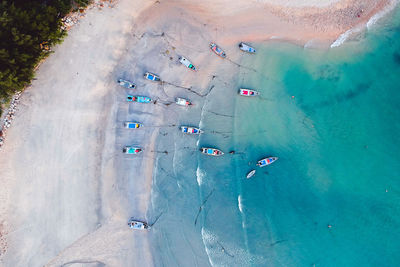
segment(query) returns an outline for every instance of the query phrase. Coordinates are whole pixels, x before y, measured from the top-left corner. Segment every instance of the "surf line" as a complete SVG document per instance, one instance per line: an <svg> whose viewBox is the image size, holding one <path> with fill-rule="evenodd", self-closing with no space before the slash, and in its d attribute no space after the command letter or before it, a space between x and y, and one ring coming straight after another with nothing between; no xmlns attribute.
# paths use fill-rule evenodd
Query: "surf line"
<svg viewBox="0 0 400 267"><path fill-rule="evenodd" d="M202 203L199 208L199 210L196 216L194 224L195 226L197 223L198 218L204 206L208 200L211 195L212 195L215 190L216 189L212 189L210 193L207 196Z"/></svg>

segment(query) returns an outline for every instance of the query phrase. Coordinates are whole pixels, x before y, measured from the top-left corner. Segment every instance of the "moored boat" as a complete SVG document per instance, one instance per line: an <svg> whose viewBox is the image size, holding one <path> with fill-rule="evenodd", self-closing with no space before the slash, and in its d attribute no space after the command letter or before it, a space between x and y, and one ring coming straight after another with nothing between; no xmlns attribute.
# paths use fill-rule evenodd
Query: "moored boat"
<svg viewBox="0 0 400 267"><path fill-rule="evenodd" d="M193 104L190 101L190 100L183 98L178 97L175 99L175 103L178 105L183 106L189 106Z"/></svg>
<svg viewBox="0 0 400 267"><path fill-rule="evenodd" d="M254 53L257 51L254 48L242 42L239 45L240 50L250 53Z"/></svg>
<svg viewBox="0 0 400 267"><path fill-rule="evenodd" d="M260 93L254 90L244 88L240 88L239 93L240 95L245 96L258 96Z"/></svg>
<svg viewBox="0 0 400 267"><path fill-rule="evenodd" d="M132 218L131 218L128 223L128 226L133 229L138 230L147 230L151 229L151 227L148 223L141 221L136 220Z"/></svg>
<svg viewBox="0 0 400 267"><path fill-rule="evenodd" d="M260 167L264 167L271 164L277 160L278 160L278 157L269 157L259 160L257 164L256 165Z"/></svg>
<svg viewBox="0 0 400 267"><path fill-rule="evenodd" d="M138 96L128 95L127 97L127 101L130 102L148 103L151 103L152 101L150 97L142 96Z"/></svg>
<svg viewBox="0 0 400 267"><path fill-rule="evenodd" d="M227 57L226 56L225 52L218 46L214 43L210 43L210 48L214 53L223 58Z"/></svg>
<svg viewBox="0 0 400 267"><path fill-rule="evenodd" d="M214 148L210 148L202 147L204 148L200 148L200 151L204 154L212 156L220 156L224 154L221 150Z"/></svg>
<svg viewBox="0 0 400 267"><path fill-rule="evenodd" d="M180 63L181 63L188 68L195 71L196 69L195 67L189 60L182 56L180 56L179 59Z"/></svg>
<svg viewBox="0 0 400 267"><path fill-rule="evenodd" d="M157 82L161 81L159 76L155 74L148 72L147 72L144 74L144 78L151 81L155 81Z"/></svg>
<svg viewBox="0 0 400 267"><path fill-rule="evenodd" d="M135 89L136 87L137 86L133 83L129 81L121 79L118 80L119 85L120 85L126 88L131 89Z"/></svg>
<svg viewBox="0 0 400 267"><path fill-rule="evenodd" d="M143 151L142 148L133 146L125 146L123 149L123 153L128 154L138 154L142 152Z"/></svg>
<svg viewBox="0 0 400 267"><path fill-rule="evenodd" d="M143 124L136 122L124 122L124 127L129 129L133 129L143 127Z"/></svg>
<svg viewBox="0 0 400 267"><path fill-rule="evenodd" d="M256 170L254 169L250 171L246 176L247 179L251 178L253 175L254 177L254 175L256 172Z"/></svg>
<svg viewBox="0 0 400 267"><path fill-rule="evenodd" d="M181 126L180 128L183 133L190 134L200 134L204 132L198 128L194 127L186 126Z"/></svg>

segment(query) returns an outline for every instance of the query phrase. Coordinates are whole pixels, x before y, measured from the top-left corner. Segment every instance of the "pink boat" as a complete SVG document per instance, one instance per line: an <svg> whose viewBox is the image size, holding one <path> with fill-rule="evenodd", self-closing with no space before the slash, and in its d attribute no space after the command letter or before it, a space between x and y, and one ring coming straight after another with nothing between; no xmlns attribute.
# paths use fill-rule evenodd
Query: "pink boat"
<svg viewBox="0 0 400 267"><path fill-rule="evenodd" d="M210 45L210 49L219 56L223 58L227 57L226 56L225 52L219 47L214 43L211 43Z"/></svg>

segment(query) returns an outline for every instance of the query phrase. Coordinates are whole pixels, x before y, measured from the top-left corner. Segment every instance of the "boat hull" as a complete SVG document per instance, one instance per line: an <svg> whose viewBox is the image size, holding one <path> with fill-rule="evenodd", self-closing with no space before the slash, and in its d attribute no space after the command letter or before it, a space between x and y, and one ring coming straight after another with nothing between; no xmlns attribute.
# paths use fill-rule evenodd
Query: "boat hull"
<svg viewBox="0 0 400 267"><path fill-rule="evenodd" d="M244 96L251 97L258 96L260 93L254 90L244 88L240 88L239 93L239 95Z"/></svg>
<svg viewBox="0 0 400 267"><path fill-rule="evenodd" d="M226 58L226 55L224 51L218 46L214 43L211 43L210 46L210 48L214 53L223 58Z"/></svg>
<svg viewBox="0 0 400 267"><path fill-rule="evenodd" d="M224 154L221 150L214 148L200 148L200 150L203 154L211 156L222 156Z"/></svg>
<svg viewBox="0 0 400 267"><path fill-rule="evenodd" d="M141 153L143 151L142 148L136 147L131 147L127 146L123 148L123 153L126 154L133 155Z"/></svg>
<svg viewBox="0 0 400 267"><path fill-rule="evenodd" d="M124 125L125 128L130 129L135 129L143 127L143 124L136 122L125 122Z"/></svg>
<svg viewBox="0 0 400 267"><path fill-rule="evenodd" d="M240 50L245 51L243 52L254 53L257 51L254 48L242 42L239 45Z"/></svg>
<svg viewBox="0 0 400 267"><path fill-rule="evenodd" d="M189 106L193 104L188 100L183 98L179 98L179 97L175 99L175 103L178 105L183 106Z"/></svg>
<svg viewBox="0 0 400 267"><path fill-rule="evenodd" d="M278 157L269 157L262 159L258 161L257 166L262 167L268 166L269 165L273 163L278 160Z"/></svg>
<svg viewBox="0 0 400 267"><path fill-rule="evenodd" d="M256 172L256 170L251 170L246 176L247 179L250 179L253 175L254 177L254 175Z"/></svg>
<svg viewBox="0 0 400 267"><path fill-rule="evenodd" d="M151 103L152 101L153 100L149 97L143 96L138 96L128 95L127 97L127 101L130 102L147 103Z"/></svg>
<svg viewBox="0 0 400 267"><path fill-rule="evenodd" d="M180 127L182 132L186 134L192 134L197 135L203 133L203 131L198 128L194 127L186 126L182 126Z"/></svg>
<svg viewBox="0 0 400 267"><path fill-rule="evenodd" d="M128 222L128 226L133 229L138 230L148 230L152 227L145 222L134 220L132 219Z"/></svg>

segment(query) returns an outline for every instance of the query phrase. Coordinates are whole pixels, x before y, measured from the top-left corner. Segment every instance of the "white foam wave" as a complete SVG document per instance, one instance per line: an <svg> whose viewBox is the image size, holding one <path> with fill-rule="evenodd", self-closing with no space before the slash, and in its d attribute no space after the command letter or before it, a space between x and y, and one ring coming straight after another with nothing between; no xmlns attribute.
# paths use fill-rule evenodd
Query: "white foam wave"
<svg viewBox="0 0 400 267"><path fill-rule="evenodd" d="M332 43L330 47L332 48L337 47L341 45L351 36L361 31L366 28L369 30L371 26L373 26L379 19L383 17L389 12L393 10L399 2L399 0L392 0L389 5L387 5L384 9L373 16L371 17L365 25L361 25L351 29L342 34Z"/></svg>
<svg viewBox="0 0 400 267"><path fill-rule="evenodd" d="M383 17L388 13L394 9L399 2L399 0L392 0L389 5L387 5L384 9L377 13L369 19L369 20L366 25L367 29L369 30L372 26L376 24L377 21Z"/></svg>
<svg viewBox="0 0 400 267"><path fill-rule="evenodd" d="M244 249L240 246L238 246L226 240L222 241L219 237L210 231L206 229L202 228L201 233L203 243L209 262L211 266L249 266L250 261L253 265L260 266L265 266L265 259L261 256L252 254L248 248ZM227 257L227 255L234 255L234 257Z"/></svg>
<svg viewBox="0 0 400 267"><path fill-rule="evenodd" d="M211 266L214 266L214 264L211 258L211 252L208 246L211 243L216 243L216 237L210 232L206 230L202 227L201 232L201 233L203 244L205 248L206 253L208 257L209 262Z"/></svg>
<svg viewBox="0 0 400 267"><path fill-rule="evenodd" d="M196 170L196 177L198 185L201 186L203 184L203 180L205 175L205 172L201 170L199 166L198 166Z"/></svg>
<svg viewBox="0 0 400 267"><path fill-rule="evenodd" d="M242 198L240 194L238 197L238 207L241 213L243 213L243 209Z"/></svg>
<svg viewBox="0 0 400 267"><path fill-rule="evenodd" d="M341 45L351 36L355 33L361 31L362 27L358 27L350 29L344 33L339 36L331 45L330 47L332 48L337 47Z"/></svg>

